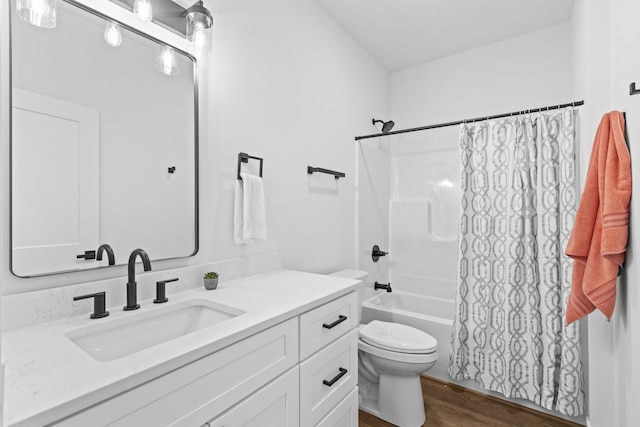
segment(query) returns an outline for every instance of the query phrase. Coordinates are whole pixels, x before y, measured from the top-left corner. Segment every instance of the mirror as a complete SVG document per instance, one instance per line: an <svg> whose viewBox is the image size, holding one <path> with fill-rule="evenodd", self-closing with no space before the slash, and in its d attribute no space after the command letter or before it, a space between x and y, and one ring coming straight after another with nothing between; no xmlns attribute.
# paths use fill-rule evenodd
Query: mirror
<svg viewBox="0 0 640 427"><path fill-rule="evenodd" d="M29 277L109 266L106 252L101 262L93 258L100 245L107 244L113 249L116 264L126 264L132 249L143 248L153 260L193 256L198 250L197 179L197 64L193 57L123 25L113 30L113 22L96 12L68 0L58 2L57 25L52 29L37 28L17 16L14 0L11 11L12 64L11 217L12 272L19 277Z"/></svg>

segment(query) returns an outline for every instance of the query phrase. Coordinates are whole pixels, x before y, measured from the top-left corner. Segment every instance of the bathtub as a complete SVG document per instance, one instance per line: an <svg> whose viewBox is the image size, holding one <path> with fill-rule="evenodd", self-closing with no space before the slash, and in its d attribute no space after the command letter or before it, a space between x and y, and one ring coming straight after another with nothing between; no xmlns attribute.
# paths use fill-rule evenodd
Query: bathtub
<svg viewBox="0 0 640 427"><path fill-rule="evenodd" d="M438 349L439 359L435 366L428 371L427 375L446 381L452 381L447 372L451 340L451 334L454 312L454 300L438 298L403 292L394 291L390 293L382 292L363 301L362 306L361 322L365 324L373 320L378 320L399 323L417 328L433 336L438 342Z"/></svg>

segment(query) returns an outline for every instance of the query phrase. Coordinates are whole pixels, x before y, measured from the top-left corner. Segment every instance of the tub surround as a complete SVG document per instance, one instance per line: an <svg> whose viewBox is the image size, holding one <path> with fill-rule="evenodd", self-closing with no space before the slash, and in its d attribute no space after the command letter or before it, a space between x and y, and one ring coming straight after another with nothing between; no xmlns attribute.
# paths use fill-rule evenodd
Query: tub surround
<svg viewBox="0 0 640 427"><path fill-rule="evenodd" d="M197 280L197 288L178 292L168 292L169 302L165 304L153 304L152 299L141 299L141 308L133 313L123 311L119 302L107 300L110 317L92 321L87 313L9 331L3 333L3 360L5 364L5 404L4 425L8 426L49 424L167 373L325 303L347 294L360 286L360 281L286 270L280 270L228 281L222 280L216 291L206 291L201 285L201 280ZM85 327L163 309L170 304L178 304L193 299L206 300L237 308L245 313L221 323L108 362L98 362L64 336L71 331ZM119 292L125 293L123 284Z"/></svg>

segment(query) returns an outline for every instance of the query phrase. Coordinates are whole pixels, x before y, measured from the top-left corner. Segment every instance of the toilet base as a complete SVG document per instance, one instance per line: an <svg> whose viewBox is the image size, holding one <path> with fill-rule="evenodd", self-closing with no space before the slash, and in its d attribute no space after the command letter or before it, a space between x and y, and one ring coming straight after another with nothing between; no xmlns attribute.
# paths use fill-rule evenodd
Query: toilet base
<svg viewBox="0 0 640 427"><path fill-rule="evenodd" d="M360 378L359 383L359 409L383 420L402 427L421 427L426 419L420 376L403 377L380 375L380 385L370 383Z"/></svg>

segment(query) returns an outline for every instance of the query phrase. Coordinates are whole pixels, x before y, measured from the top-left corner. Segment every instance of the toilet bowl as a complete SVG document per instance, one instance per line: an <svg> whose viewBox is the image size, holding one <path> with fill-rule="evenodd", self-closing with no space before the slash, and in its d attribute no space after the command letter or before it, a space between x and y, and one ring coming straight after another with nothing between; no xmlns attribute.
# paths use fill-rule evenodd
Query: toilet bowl
<svg viewBox="0 0 640 427"><path fill-rule="evenodd" d="M424 424L425 415L420 375L434 366L438 359L437 342L434 338L420 330L405 325L374 320L368 324L359 326L359 368L360 408L384 420L403 427L417 427Z"/></svg>
<svg viewBox="0 0 640 427"><path fill-rule="evenodd" d="M425 414L420 375L435 365L438 359L437 348L437 340L425 332L406 325L374 320L367 324L359 326L358 356L359 364L358 374L359 398L360 409L386 421L402 427L415 427L422 426L425 420ZM332 274L336 276L366 280L367 273L354 270L345 270Z"/></svg>

